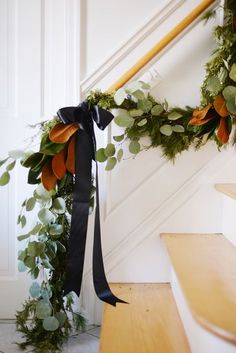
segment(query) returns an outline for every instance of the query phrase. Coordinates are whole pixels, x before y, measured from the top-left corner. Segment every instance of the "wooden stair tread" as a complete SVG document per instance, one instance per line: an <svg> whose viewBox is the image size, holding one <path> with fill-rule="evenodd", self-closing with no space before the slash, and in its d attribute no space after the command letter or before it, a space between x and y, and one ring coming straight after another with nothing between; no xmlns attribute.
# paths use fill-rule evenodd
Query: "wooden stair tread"
<svg viewBox="0 0 236 353"><path fill-rule="evenodd" d="M216 190L236 200L236 184L234 183L225 183L223 184L215 184L215 186Z"/></svg>
<svg viewBox="0 0 236 353"><path fill-rule="evenodd" d="M198 322L208 330L226 340L236 344L236 247L231 243L221 234L162 234L161 236L165 244L167 249L178 279L183 291L184 296L193 315Z"/></svg>
<svg viewBox="0 0 236 353"><path fill-rule="evenodd" d="M117 304L116 308L105 303L100 344L100 353L190 353L190 349L184 331L177 309L172 293L171 288L169 284L147 284L149 283L121 284L117 283L110 286L117 296L129 302L129 304Z"/></svg>

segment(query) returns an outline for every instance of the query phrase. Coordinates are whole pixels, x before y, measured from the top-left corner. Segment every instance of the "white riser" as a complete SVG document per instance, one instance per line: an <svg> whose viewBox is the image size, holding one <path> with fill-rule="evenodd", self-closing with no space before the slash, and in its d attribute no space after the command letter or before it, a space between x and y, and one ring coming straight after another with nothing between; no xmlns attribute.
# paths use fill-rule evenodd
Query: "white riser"
<svg viewBox="0 0 236 353"><path fill-rule="evenodd" d="M172 278L171 283L172 289L181 319L189 342L191 349L192 353L236 353L236 346L223 340L206 330L194 319L190 310L189 309L184 296L181 288L173 268L172 269Z"/></svg>
<svg viewBox="0 0 236 353"><path fill-rule="evenodd" d="M236 200L233 199L225 195L222 195L223 201L223 208L222 227L222 232L226 238L230 241L235 245L236 245L236 226L235 228L236 220Z"/></svg>

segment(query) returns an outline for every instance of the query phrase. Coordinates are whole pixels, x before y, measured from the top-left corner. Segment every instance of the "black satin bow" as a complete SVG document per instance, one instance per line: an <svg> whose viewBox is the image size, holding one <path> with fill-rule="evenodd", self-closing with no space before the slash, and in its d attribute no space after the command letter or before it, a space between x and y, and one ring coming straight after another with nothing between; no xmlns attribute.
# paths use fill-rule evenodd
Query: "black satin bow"
<svg viewBox="0 0 236 353"><path fill-rule="evenodd" d="M64 286L64 294L74 291L79 297L81 288L87 231L88 218L90 203L90 199L92 184L92 160L96 161L95 157L96 149L96 142L94 130L94 121L100 129L104 130L114 117L110 112L90 103L89 101L84 101L77 107L66 107L59 110L57 114L64 124L69 124L75 122L79 122L80 128L77 132L76 147L75 179L73 193L73 204L69 244L69 249L66 273L66 278ZM113 295L109 287L105 274L102 253L100 223L99 196L98 173L98 167L96 162L96 204L94 233L93 256L93 276L94 286L97 296L103 301L115 306L117 302L127 303Z"/></svg>

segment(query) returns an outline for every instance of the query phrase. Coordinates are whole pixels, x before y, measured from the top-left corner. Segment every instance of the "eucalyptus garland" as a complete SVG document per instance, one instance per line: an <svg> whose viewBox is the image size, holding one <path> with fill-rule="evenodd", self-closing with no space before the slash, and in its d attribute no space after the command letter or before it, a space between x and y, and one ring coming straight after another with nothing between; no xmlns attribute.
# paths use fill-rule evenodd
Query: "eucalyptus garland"
<svg viewBox="0 0 236 353"><path fill-rule="evenodd" d="M65 276L72 204L73 179L75 164L75 135L79 127L79 123L65 125L56 118L39 124L41 140L38 152L10 151L8 157L0 161L0 167L6 165L5 170L0 178L0 187L9 184L10 174L19 159L21 166L29 169L27 182L36 186L31 196L24 200L18 219L19 226L24 230L28 222L28 215L31 211L37 214L35 222L31 225L30 230L18 236L18 240L24 242L25 248L19 251L18 257L19 263L18 268L20 272L28 271L33 280L29 291L30 295L16 315L17 330L23 334L25 341L19 345L23 349L30 345L35 353L54 353L59 351L73 328L82 330L86 322L81 313L73 311L73 298L71 294L63 298L63 287ZM135 156L141 151L156 147L160 147L167 158L173 160L178 154L192 146L198 149L209 140L214 140L219 149L230 142L236 144L235 122L236 107L236 3L230 0L224 10L225 16L224 25L214 28L214 35L217 45L211 59L206 65L206 76L201 89L202 97L199 107L170 108L167 101L159 102L150 94L148 85L141 81L133 82L111 94L94 91L89 94L88 102L108 110L114 109L116 116L114 121L118 126L124 129L122 134L113 137L114 142L108 143L106 147L97 150L96 159L100 162L106 162L106 170L112 170L123 158L123 144L128 143L130 153ZM91 212L93 208L95 188L92 186L91 199ZM208 12L204 19L209 19L214 13ZM144 136L149 142L142 143Z"/></svg>

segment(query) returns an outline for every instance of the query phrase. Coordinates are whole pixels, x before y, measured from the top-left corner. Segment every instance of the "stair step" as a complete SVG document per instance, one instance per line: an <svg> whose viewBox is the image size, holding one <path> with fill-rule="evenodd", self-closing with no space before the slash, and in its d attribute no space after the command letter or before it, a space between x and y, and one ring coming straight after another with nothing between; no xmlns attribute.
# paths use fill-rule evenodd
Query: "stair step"
<svg viewBox="0 0 236 353"><path fill-rule="evenodd" d="M160 234L165 244L170 257L171 261L189 308L196 320L205 328L214 334L236 345L236 247L221 234Z"/></svg>
<svg viewBox="0 0 236 353"><path fill-rule="evenodd" d="M225 183L223 184L215 184L215 186L216 190L236 200L236 184L234 183Z"/></svg>
<svg viewBox="0 0 236 353"><path fill-rule="evenodd" d="M100 353L186 353L190 353L190 350L171 290L170 284L147 284L149 283L121 284L117 283L111 285L112 290L116 293L117 296L129 302L129 304L118 304L116 308L105 303L100 344Z"/></svg>

